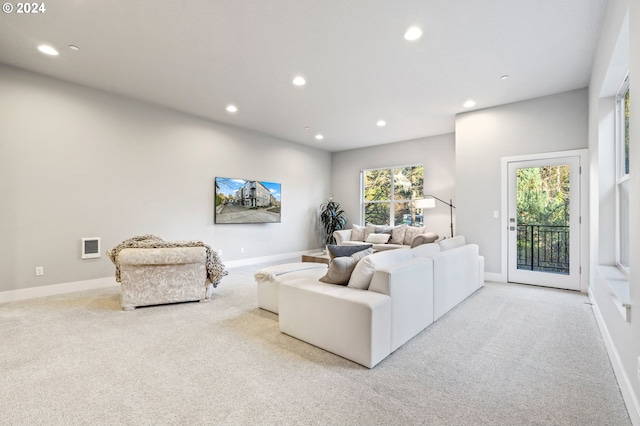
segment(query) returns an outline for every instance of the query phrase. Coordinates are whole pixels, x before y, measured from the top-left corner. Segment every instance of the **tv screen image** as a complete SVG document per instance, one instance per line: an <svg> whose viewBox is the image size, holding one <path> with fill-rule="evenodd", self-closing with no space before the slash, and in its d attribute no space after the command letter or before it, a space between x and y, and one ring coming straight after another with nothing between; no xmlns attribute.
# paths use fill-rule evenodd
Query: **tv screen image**
<svg viewBox="0 0 640 426"><path fill-rule="evenodd" d="M258 223L281 223L281 184L277 183L261 181L220 177L215 177L215 216L214 223L219 224Z"/></svg>

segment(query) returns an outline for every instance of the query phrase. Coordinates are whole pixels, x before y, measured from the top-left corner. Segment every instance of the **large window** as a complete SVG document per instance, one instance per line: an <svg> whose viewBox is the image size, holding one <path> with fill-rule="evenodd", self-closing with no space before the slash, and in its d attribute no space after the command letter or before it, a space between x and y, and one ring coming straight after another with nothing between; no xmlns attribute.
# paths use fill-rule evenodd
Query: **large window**
<svg viewBox="0 0 640 426"><path fill-rule="evenodd" d="M423 185L424 173L422 165L415 165L390 168L363 170L361 174L362 186L362 201L364 224L388 225L393 226L405 223L409 225L420 226L424 223L422 215L417 214L413 204L414 199L423 198Z"/></svg>
<svg viewBox="0 0 640 426"><path fill-rule="evenodd" d="M629 267L629 237L630 233L629 222L629 114L630 99L628 75L617 96L617 106L616 110L617 120L617 132L616 136L617 156L617 235L618 239L617 262L624 269L628 271Z"/></svg>

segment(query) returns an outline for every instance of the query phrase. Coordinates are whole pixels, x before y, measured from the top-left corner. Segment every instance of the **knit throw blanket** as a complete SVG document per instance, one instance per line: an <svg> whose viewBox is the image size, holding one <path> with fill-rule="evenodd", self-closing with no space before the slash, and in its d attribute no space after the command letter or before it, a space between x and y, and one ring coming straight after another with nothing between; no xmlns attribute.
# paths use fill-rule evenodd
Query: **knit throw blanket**
<svg viewBox="0 0 640 426"><path fill-rule="evenodd" d="M121 250L127 248L160 248L183 247L206 247L206 255L207 283L211 283L215 288L219 284L222 278L228 274L218 254L201 241L177 241L171 242L164 240L161 236L150 234L146 234L128 239L117 245L106 253L109 257L116 267L115 277L117 282L121 282L120 271L120 266L118 260L118 255Z"/></svg>

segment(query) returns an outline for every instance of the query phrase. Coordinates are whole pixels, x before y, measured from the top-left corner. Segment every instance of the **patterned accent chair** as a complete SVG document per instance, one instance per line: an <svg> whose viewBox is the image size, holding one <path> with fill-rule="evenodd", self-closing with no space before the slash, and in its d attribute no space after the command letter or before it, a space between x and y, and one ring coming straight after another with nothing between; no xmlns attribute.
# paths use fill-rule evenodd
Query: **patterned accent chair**
<svg viewBox="0 0 640 426"><path fill-rule="evenodd" d="M206 260L207 255L205 247L172 247L170 248L127 248L120 251L117 256L120 267L121 289L121 304L124 310L131 310L139 306L144 306L191 301L207 302L211 296L213 285L206 282L207 277Z"/></svg>

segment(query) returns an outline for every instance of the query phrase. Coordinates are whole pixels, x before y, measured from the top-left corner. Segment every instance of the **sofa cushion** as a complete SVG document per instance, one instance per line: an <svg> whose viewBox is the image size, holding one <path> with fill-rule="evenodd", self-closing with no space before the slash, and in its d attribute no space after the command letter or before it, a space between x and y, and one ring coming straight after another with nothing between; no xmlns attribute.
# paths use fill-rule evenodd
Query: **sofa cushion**
<svg viewBox="0 0 640 426"><path fill-rule="evenodd" d="M367 290L375 271L379 269L414 257L410 248L403 249L381 251L365 257L357 263L351 275L348 285L348 287Z"/></svg>
<svg viewBox="0 0 640 426"><path fill-rule="evenodd" d="M419 257L430 256L434 254L439 253L441 249L440 245L436 243L429 243L427 244L423 244L415 247L411 249L412 253L414 257Z"/></svg>
<svg viewBox="0 0 640 426"><path fill-rule="evenodd" d="M441 250L447 250L455 248L460 247L466 244L465 241L465 237L461 235L459 236L458 236L446 239L443 240L438 243L440 246Z"/></svg>
<svg viewBox="0 0 640 426"><path fill-rule="evenodd" d="M390 237L389 243L394 244L403 244L406 233L407 228L407 224L401 224L403 225L396 226L391 229L391 239Z"/></svg>
<svg viewBox="0 0 640 426"><path fill-rule="evenodd" d="M404 244L410 246L414 237L425 232L426 231L426 227L422 227L408 226L406 230L406 232L404 240Z"/></svg>
<svg viewBox="0 0 640 426"><path fill-rule="evenodd" d="M438 239L438 235L432 232L424 232L426 233L416 235L413 239L411 245L412 248L424 244L432 243Z"/></svg>
<svg viewBox="0 0 640 426"><path fill-rule="evenodd" d="M378 244L386 244L389 240L391 236L390 234L384 233L371 233L373 234L369 234L366 240L367 243Z"/></svg>
<svg viewBox="0 0 640 426"><path fill-rule="evenodd" d="M362 243L364 244L352 245L327 245L327 249L331 260L337 257L351 256L351 255L360 251L365 250L372 247L372 244Z"/></svg>
<svg viewBox="0 0 640 426"><path fill-rule="evenodd" d="M351 236L350 240L353 241L359 241L363 242L365 239L365 227L360 226L353 223L352 228Z"/></svg>
<svg viewBox="0 0 640 426"><path fill-rule="evenodd" d="M362 258L373 253L373 249L367 247L367 249L359 251L349 256L335 257L330 263L327 273L322 277L319 280L326 283L345 285L347 284L356 265Z"/></svg>

